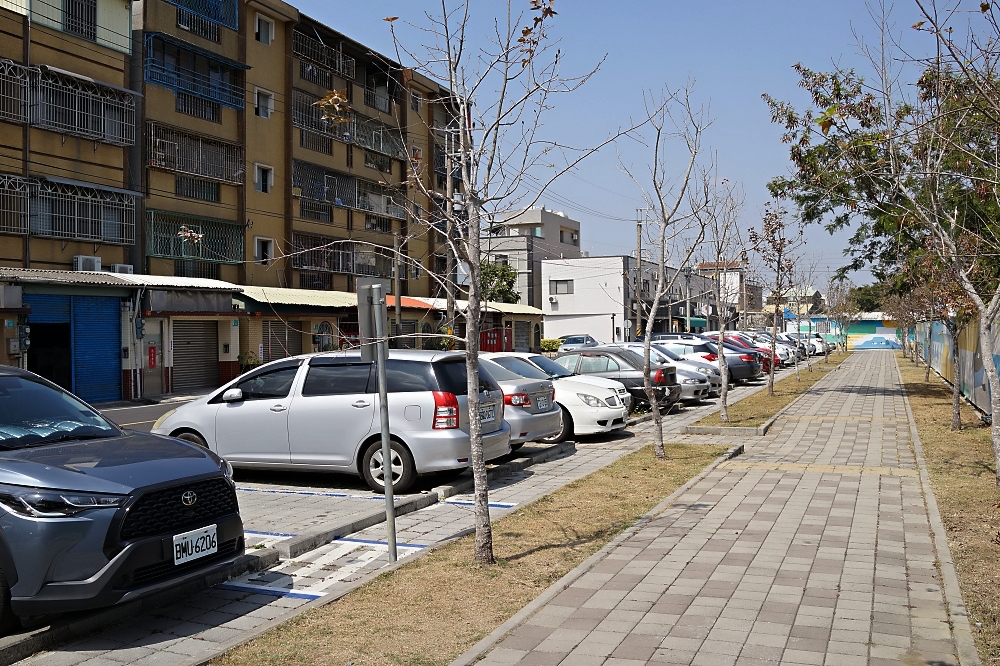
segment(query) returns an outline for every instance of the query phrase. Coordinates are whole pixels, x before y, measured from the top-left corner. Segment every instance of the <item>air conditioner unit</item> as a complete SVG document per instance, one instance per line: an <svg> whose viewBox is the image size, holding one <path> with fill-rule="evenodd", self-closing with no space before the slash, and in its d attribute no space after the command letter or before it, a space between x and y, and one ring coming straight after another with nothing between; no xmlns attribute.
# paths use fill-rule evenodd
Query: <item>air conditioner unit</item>
<svg viewBox="0 0 1000 666"><path fill-rule="evenodd" d="M111 272L116 273L133 274L134 272L133 265L129 264L112 264L110 270Z"/></svg>
<svg viewBox="0 0 1000 666"><path fill-rule="evenodd" d="M75 255L73 258L73 271L84 271L97 272L101 271L101 258L97 256Z"/></svg>
<svg viewBox="0 0 1000 666"><path fill-rule="evenodd" d="M554 295L550 295L548 299L550 304L551 303L556 303L558 302L558 298Z"/></svg>

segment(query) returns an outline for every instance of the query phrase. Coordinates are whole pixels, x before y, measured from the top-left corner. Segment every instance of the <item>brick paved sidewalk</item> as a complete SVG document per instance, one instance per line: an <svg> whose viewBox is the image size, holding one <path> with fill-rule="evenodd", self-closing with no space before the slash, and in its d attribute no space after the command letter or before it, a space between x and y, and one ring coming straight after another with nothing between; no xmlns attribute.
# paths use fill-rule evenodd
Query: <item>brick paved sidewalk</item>
<svg viewBox="0 0 1000 666"><path fill-rule="evenodd" d="M572 584L529 615L493 648L480 664L547 664L627 666L642 664L824 664L834 666L906 664L958 664L956 641L950 622L968 637L965 615L949 618L917 462L910 441L909 421L894 357L889 351L858 353L796 403L766 436L747 443L747 455L723 463L678 498L676 502L615 547Z"/></svg>

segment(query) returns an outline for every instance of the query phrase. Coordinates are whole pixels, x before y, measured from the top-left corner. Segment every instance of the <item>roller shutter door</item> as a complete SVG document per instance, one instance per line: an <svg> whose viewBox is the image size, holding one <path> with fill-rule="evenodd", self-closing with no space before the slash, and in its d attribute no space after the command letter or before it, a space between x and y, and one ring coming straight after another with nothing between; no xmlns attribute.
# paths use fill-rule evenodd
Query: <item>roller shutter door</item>
<svg viewBox="0 0 1000 666"><path fill-rule="evenodd" d="M74 391L81 399L93 403L121 400L121 299L116 297L72 296L73 355L74 371Z"/></svg>
<svg viewBox="0 0 1000 666"><path fill-rule="evenodd" d="M178 392L217 388L220 384L218 357L218 325L215 320L203 321L185 321L173 321L173 353L172 390Z"/></svg>
<svg viewBox="0 0 1000 666"><path fill-rule="evenodd" d="M61 324L70 323L70 312L71 308L69 296L36 294L24 294L23 299L24 303L30 306L31 311L28 317L29 324Z"/></svg>
<svg viewBox="0 0 1000 666"><path fill-rule="evenodd" d="M262 338L263 348L263 355L262 362L269 362L269 361L302 354L302 321L292 321L288 322L265 320L263 324Z"/></svg>

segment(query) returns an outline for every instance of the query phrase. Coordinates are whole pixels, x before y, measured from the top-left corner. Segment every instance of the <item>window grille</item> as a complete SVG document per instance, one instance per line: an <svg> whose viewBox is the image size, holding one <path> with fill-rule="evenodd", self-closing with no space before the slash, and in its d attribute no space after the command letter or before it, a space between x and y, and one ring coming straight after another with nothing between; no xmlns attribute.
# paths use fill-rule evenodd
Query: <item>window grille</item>
<svg viewBox="0 0 1000 666"><path fill-rule="evenodd" d="M218 279L219 269L218 271L219 264L210 262L186 260L174 260L174 275L178 277L187 277L211 279Z"/></svg>
<svg viewBox="0 0 1000 666"><path fill-rule="evenodd" d="M328 223L332 221L332 209L329 203L320 202L304 199L300 199L300 218L307 219Z"/></svg>
<svg viewBox="0 0 1000 666"><path fill-rule="evenodd" d="M146 54L145 61L145 81L236 109L244 108L245 92L240 81L240 69L244 66L211 57L205 52L184 48L156 33L147 33L145 41Z"/></svg>
<svg viewBox="0 0 1000 666"><path fill-rule="evenodd" d="M178 6L177 9L177 26L207 40L217 43L221 43L221 33L219 25L209 20L198 14Z"/></svg>
<svg viewBox="0 0 1000 666"><path fill-rule="evenodd" d="M176 100L176 111L183 114L215 122L221 122L221 104L203 99L181 92L177 92L175 96Z"/></svg>
<svg viewBox="0 0 1000 666"><path fill-rule="evenodd" d="M147 128L147 162L149 166L238 185L243 184L244 168L244 154L241 146L216 139L189 133L158 123L148 123Z"/></svg>
<svg viewBox="0 0 1000 666"><path fill-rule="evenodd" d="M300 274L300 288L312 290L332 290L333 286L332 281L332 274L328 273L302 271Z"/></svg>
<svg viewBox="0 0 1000 666"><path fill-rule="evenodd" d="M333 75L332 71L314 63L304 60L300 60L300 78L311 83L318 85L328 90L333 88Z"/></svg>
<svg viewBox="0 0 1000 666"><path fill-rule="evenodd" d="M66 134L120 146L126 146L135 144L135 102L133 94L72 77L58 75L50 71L34 70L32 74L31 97L31 123L36 126Z"/></svg>
<svg viewBox="0 0 1000 666"><path fill-rule="evenodd" d="M0 174L0 233L23 235L27 233L28 220L29 180L13 175Z"/></svg>
<svg viewBox="0 0 1000 666"><path fill-rule="evenodd" d="M385 233L392 233L392 219L372 214L366 214L365 219L365 229Z"/></svg>
<svg viewBox="0 0 1000 666"><path fill-rule="evenodd" d="M323 113L319 106L314 105L320 98L295 88L292 97L292 120L293 126L322 134L332 134L330 123L323 118Z"/></svg>
<svg viewBox="0 0 1000 666"><path fill-rule="evenodd" d="M326 45L316 39L296 30L293 34L293 55L308 60L331 70L349 79L355 79L355 60L349 56L345 56L342 52Z"/></svg>
<svg viewBox="0 0 1000 666"><path fill-rule="evenodd" d="M23 123L28 121L28 111L29 69L12 61L0 59L0 119L16 123Z"/></svg>
<svg viewBox="0 0 1000 666"><path fill-rule="evenodd" d="M221 186L219 182L204 180L187 176L176 175L175 180L175 193L179 196L213 202L220 202Z"/></svg>
<svg viewBox="0 0 1000 666"><path fill-rule="evenodd" d="M351 122L335 124L332 135L336 139L348 143L355 143L364 148L385 154L397 159L404 160L408 158L400 130L386 125L378 121L353 112Z"/></svg>
<svg viewBox="0 0 1000 666"><path fill-rule="evenodd" d="M29 204L29 231L33 235L127 245L134 243L135 211L136 201L134 196L115 192L47 181L32 183Z"/></svg>
<svg viewBox="0 0 1000 666"><path fill-rule="evenodd" d="M325 177L325 200L335 205L352 208L358 208L358 181L354 178L349 176L337 174L327 174Z"/></svg>
<svg viewBox="0 0 1000 666"><path fill-rule="evenodd" d="M149 256L166 258L198 260L211 262L236 264L242 263L244 256L244 227L240 224L223 220L190 216L155 210L148 210L146 218L146 252Z"/></svg>
<svg viewBox="0 0 1000 666"><path fill-rule="evenodd" d="M292 260L292 267L298 269L329 273L342 273L353 274L354 243L345 240L327 236L293 233L292 242L293 251Z"/></svg>
<svg viewBox="0 0 1000 666"><path fill-rule="evenodd" d="M238 30L238 12L236 0L165 0L191 14L196 15L205 21L224 26L233 30Z"/></svg>
<svg viewBox="0 0 1000 666"><path fill-rule="evenodd" d="M390 157L371 151L365 150L365 166L371 168L376 169L384 173L391 174L392 161Z"/></svg>
<svg viewBox="0 0 1000 666"><path fill-rule="evenodd" d="M65 31L92 41L96 41L96 29L97 7L96 0L64 0L63 14Z"/></svg>
<svg viewBox="0 0 1000 666"><path fill-rule="evenodd" d="M376 109L384 113L390 113L391 109L391 100L387 92L370 88L365 88L365 93L364 97L365 105Z"/></svg>
<svg viewBox="0 0 1000 666"><path fill-rule="evenodd" d="M356 208L372 212L377 214L400 219L406 219L406 208L395 202L394 196L400 196L387 189L367 181L357 180L358 195Z"/></svg>
<svg viewBox="0 0 1000 666"><path fill-rule="evenodd" d="M300 129L300 146L307 149L323 153L328 155L332 155L332 141L329 137L302 129Z"/></svg>

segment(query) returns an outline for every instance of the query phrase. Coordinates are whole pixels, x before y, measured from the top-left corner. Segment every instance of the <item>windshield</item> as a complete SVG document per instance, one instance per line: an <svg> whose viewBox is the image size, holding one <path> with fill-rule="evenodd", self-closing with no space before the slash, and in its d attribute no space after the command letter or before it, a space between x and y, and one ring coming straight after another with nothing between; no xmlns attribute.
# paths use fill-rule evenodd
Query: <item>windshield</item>
<svg viewBox="0 0 1000 666"><path fill-rule="evenodd" d="M632 365L636 369L643 369L645 361L644 361L643 357L630 350L623 350L617 353L622 358ZM652 358L651 359L651 363L653 363Z"/></svg>
<svg viewBox="0 0 1000 666"><path fill-rule="evenodd" d="M669 349L663 346L654 344L655 345L651 345L651 349L654 349L661 354L667 358L671 360L676 361L681 360L681 357L673 352Z"/></svg>
<svg viewBox="0 0 1000 666"><path fill-rule="evenodd" d="M0 376L0 448L15 449L60 441L113 437L119 436L121 432L112 424L74 397L40 382L26 377Z"/></svg>
<svg viewBox="0 0 1000 666"><path fill-rule="evenodd" d="M489 360L525 378L544 380L550 379L549 375L543 372L527 361L521 358L515 357L500 356L490 358Z"/></svg>
<svg viewBox="0 0 1000 666"><path fill-rule="evenodd" d="M529 360L536 366L549 375L550 378L555 378L568 377L574 374L563 366L548 358L540 355L530 356Z"/></svg>

